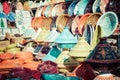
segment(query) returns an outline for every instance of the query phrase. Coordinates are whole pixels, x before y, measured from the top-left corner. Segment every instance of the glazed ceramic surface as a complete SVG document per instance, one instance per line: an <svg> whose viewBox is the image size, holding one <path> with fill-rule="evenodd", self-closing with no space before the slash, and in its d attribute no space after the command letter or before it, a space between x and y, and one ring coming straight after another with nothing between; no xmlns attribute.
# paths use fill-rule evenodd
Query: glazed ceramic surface
<svg viewBox="0 0 120 80"><path fill-rule="evenodd" d="M74 11L74 15L84 15L84 12L87 5L89 1L87 0L80 0L76 5Z"/></svg>
<svg viewBox="0 0 120 80"><path fill-rule="evenodd" d="M73 16L74 15L74 11L75 7L79 0L74 0L76 1L73 1L70 5L68 9L68 15Z"/></svg>
<svg viewBox="0 0 120 80"><path fill-rule="evenodd" d="M100 12L101 12L100 8L100 4L101 0L95 0L93 4L92 9L93 13Z"/></svg>
<svg viewBox="0 0 120 80"><path fill-rule="evenodd" d="M77 35L76 30L78 30L79 25L81 16L77 16L73 19L72 24L71 30L74 35L76 35L76 33Z"/></svg>
<svg viewBox="0 0 120 80"><path fill-rule="evenodd" d="M61 53L57 58L55 62L58 64L58 68L61 69L65 69L69 71L71 71L80 63L76 61L75 60L67 54L70 52L66 50L64 51L61 52ZM68 70L68 68L69 68L69 69Z"/></svg>
<svg viewBox="0 0 120 80"><path fill-rule="evenodd" d="M113 12L107 12L105 13L101 16L97 22L97 27L99 25L101 27L103 34L102 32L102 37L107 37L111 35L112 35L116 28L118 24L118 19L117 15Z"/></svg>
<svg viewBox="0 0 120 80"><path fill-rule="evenodd" d="M112 50L110 45L106 42L106 38L100 38L100 41L96 46L91 52L85 61L91 64L92 63L94 63L94 67L96 63L96 65L99 64L103 66L105 66L107 63L107 68L108 66L111 67L109 65L116 63L116 64L119 63L120 60L117 54L114 50Z"/></svg>
<svg viewBox="0 0 120 80"><path fill-rule="evenodd" d="M85 58L89 55L91 48L91 46L86 42L85 37L80 37L80 40L79 41L73 48L70 52L70 53L67 54L72 57L78 61L82 62L82 60L83 62Z"/></svg>
<svg viewBox="0 0 120 80"><path fill-rule="evenodd" d="M42 58L43 61L47 61L47 60L55 62L56 58L60 55L61 51L56 47L58 46L53 46L52 48L45 57Z"/></svg>
<svg viewBox="0 0 120 80"><path fill-rule="evenodd" d="M99 42L101 40L98 38L101 38L101 32L102 34L101 29L101 27L100 26L96 26L96 28L93 34L92 44L91 45L93 49Z"/></svg>
<svg viewBox="0 0 120 80"><path fill-rule="evenodd" d="M85 29L83 33L83 37L84 35L85 39L89 44L90 46L92 44L93 34L94 30L93 26L89 25L88 24L85 28Z"/></svg>
<svg viewBox="0 0 120 80"><path fill-rule="evenodd" d="M56 38L61 34L55 30L57 29L55 27L53 30L52 28L52 32L51 30L49 34L45 39L45 42L53 42L57 39Z"/></svg>
<svg viewBox="0 0 120 80"><path fill-rule="evenodd" d="M78 24L78 30L81 35L83 35L83 34L85 27L85 23L87 19L91 14L92 13L86 13L85 15L81 16L81 17Z"/></svg>
<svg viewBox="0 0 120 80"><path fill-rule="evenodd" d="M59 45L59 47L64 48L72 48L77 42L77 36L74 37L71 32L70 32L68 27L65 27L63 31L58 37L55 41L55 43L58 43Z"/></svg>
<svg viewBox="0 0 120 80"><path fill-rule="evenodd" d="M44 42L46 36L48 36L49 32L49 30L45 30L45 29L41 31L35 40L40 42Z"/></svg>
<svg viewBox="0 0 120 80"><path fill-rule="evenodd" d="M56 26L58 31L61 32L63 31L65 26L66 26L67 21L69 18L69 16L67 15L61 15L57 17L56 22Z"/></svg>

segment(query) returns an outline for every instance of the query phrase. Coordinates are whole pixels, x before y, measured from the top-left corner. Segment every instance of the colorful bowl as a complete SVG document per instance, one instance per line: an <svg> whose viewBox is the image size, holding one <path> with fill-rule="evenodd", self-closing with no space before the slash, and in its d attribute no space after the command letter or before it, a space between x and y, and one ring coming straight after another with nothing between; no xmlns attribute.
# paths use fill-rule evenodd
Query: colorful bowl
<svg viewBox="0 0 120 80"><path fill-rule="evenodd" d="M99 18L97 22L97 27L99 25L101 27L103 34L102 32L102 37L107 37L113 34L113 33L117 27L118 25L118 19L117 15L113 12L107 12L105 13Z"/></svg>
<svg viewBox="0 0 120 80"><path fill-rule="evenodd" d="M74 11L74 15L84 15L84 12L87 5L89 1L87 0L80 0L76 5Z"/></svg>

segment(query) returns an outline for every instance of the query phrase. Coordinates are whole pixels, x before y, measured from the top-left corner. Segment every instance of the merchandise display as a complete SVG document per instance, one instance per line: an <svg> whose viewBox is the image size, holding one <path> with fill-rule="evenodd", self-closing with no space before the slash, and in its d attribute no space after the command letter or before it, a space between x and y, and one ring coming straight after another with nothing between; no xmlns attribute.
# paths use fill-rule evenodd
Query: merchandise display
<svg viewBox="0 0 120 80"><path fill-rule="evenodd" d="M119 0L0 0L0 80L120 80L120 12L119 8L120 2Z"/></svg>

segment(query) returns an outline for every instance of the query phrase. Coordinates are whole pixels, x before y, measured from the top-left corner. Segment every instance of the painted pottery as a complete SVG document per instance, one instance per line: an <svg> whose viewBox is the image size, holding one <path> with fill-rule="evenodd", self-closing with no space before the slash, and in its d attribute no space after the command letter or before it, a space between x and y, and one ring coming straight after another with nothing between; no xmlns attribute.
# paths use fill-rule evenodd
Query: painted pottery
<svg viewBox="0 0 120 80"><path fill-rule="evenodd" d="M44 42L45 38L49 33L49 30L44 30L46 29L42 30L35 40L39 42Z"/></svg>
<svg viewBox="0 0 120 80"><path fill-rule="evenodd" d="M99 18L97 22L97 27L99 25L101 27L102 31L102 37L107 37L111 35L112 35L116 28L118 24L118 19L117 15L113 12L107 12L105 13Z"/></svg>
<svg viewBox="0 0 120 80"><path fill-rule="evenodd" d="M49 34L45 39L45 42L54 42L56 39L60 34L60 33L56 31L56 28L52 28L52 29Z"/></svg>
<svg viewBox="0 0 120 80"><path fill-rule="evenodd" d="M78 26L81 16L79 15L77 16L73 19L72 24L71 30L74 35L79 34L75 32L77 31L75 30L79 30L78 29L79 24Z"/></svg>
<svg viewBox="0 0 120 80"><path fill-rule="evenodd" d="M56 26L58 31L61 32L63 31L68 19L69 19L69 16L67 15L60 15L62 16L58 16L56 20Z"/></svg>
<svg viewBox="0 0 120 80"><path fill-rule="evenodd" d="M38 65L38 68L36 69L42 73L42 74L46 73L47 74L58 74L58 70L57 65L55 62L49 61L45 61Z"/></svg>
<svg viewBox="0 0 120 80"><path fill-rule="evenodd" d="M70 48L74 47L74 46L77 42L77 37L76 36L74 37L71 32L70 32L68 27L65 27L63 31L57 38L55 41L55 43L57 43L60 48Z"/></svg>
<svg viewBox="0 0 120 80"><path fill-rule="evenodd" d="M100 9L102 13L105 13L106 11L107 4L108 4L110 0L101 0L100 3Z"/></svg>
<svg viewBox="0 0 120 80"><path fill-rule="evenodd" d="M87 5L89 1L87 0L80 0L76 5L74 11L74 15L84 15L84 12Z"/></svg>
<svg viewBox="0 0 120 80"><path fill-rule="evenodd" d="M35 58L39 60L40 59L41 59L46 56L51 49L51 47L49 46L42 46L39 51L38 54L36 54Z"/></svg>
<svg viewBox="0 0 120 80"><path fill-rule="evenodd" d="M89 26L89 24L93 26L94 28L96 25L98 20L102 14L100 13L94 13L89 16L88 17L85 22L85 27L88 23Z"/></svg>
<svg viewBox="0 0 120 80"><path fill-rule="evenodd" d="M59 74L49 74L43 73L42 75L42 79L45 80L60 80L58 79L63 80L64 80L64 76Z"/></svg>
<svg viewBox="0 0 120 80"><path fill-rule="evenodd" d="M83 33L83 37L85 37L85 39L89 44L90 46L92 44L93 34L94 30L93 26L89 25L88 24L85 28L84 32Z"/></svg>
<svg viewBox="0 0 120 80"><path fill-rule="evenodd" d="M85 23L87 19L91 14L92 13L87 13L82 16L81 17L78 24L78 28L79 34L83 35L84 30L85 26Z"/></svg>
<svg viewBox="0 0 120 80"><path fill-rule="evenodd" d="M58 64L59 72L62 72L63 69L65 73L65 71L69 72L70 70L70 72L74 70L74 68L80 63L76 61L75 60L67 54L70 52L67 50L63 50L59 56L57 58L55 62Z"/></svg>
<svg viewBox="0 0 120 80"><path fill-rule="evenodd" d="M53 46L46 56L42 58L42 61L47 61L47 60L55 62L56 58L60 55L61 51L56 47L58 46Z"/></svg>
<svg viewBox="0 0 120 80"><path fill-rule="evenodd" d="M91 64L93 68L99 71L109 71L114 70L114 67L115 69L118 65L120 60L117 54L114 50L112 50L110 45L106 42L106 38L100 38L100 41L96 46L91 52L88 57L87 57L85 61L90 64Z"/></svg>
<svg viewBox="0 0 120 80"><path fill-rule="evenodd" d="M84 11L84 13L94 13L92 11L92 7L95 0L89 0L89 1Z"/></svg>
<svg viewBox="0 0 120 80"><path fill-rule="evenodd" d="M100 39L98 38L101 38L101 32L102 34L101 29L101 27L100 26L96 26L96 28L93 34L92 44L91 45L94 50L94 47L98 44Z"/></svg>
<svg viewBox="0 0 120 80"><path fill-rule="evenodd" d="M100 4L101 0L95 0L93 4L92 9L93 13L100 12L101 12L100 8Z"/></svg>
<svg viewBox="0 0 120 80"><path fill-rule="evenodd" d="M74 14L74 9L79 0L76 0L72 2L68 8L68 15L73 16Z"/></svg>
<svg viewBox="0 0 120 80"><path fill-rule="evenodd" d="M83 62L88 55L90 54L91 46L86 42L85 37L80 37L80 40L78 42L73 48L70 52L70 53L67 54L72 57L76 60L80 62Z"/></svg>

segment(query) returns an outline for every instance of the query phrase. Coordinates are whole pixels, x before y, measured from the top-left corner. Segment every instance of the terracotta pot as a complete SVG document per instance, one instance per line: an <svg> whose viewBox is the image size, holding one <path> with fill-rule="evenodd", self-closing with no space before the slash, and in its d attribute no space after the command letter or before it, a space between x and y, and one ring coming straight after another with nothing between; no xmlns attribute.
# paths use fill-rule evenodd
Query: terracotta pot
<svg viewBox="0 0 120 80"><path fill-rule="evenodd" d="M37 70L38 65L42 63L39 61L30 61L30 62L23 64L22 67L28 68L32 70Z"/></svg>
<svg viewBox="0 0 120 80"><path fill-rule="evenodd" d="M9 53L3 53L5 54L0 54L0 59L4 60L9 59L15 58L13 57L16 55Z"/></svg>
<svg viewBox="0 0 120 80"><path fill-rule="evenodd" d="M25 61L23 62L28 62L33 60L33 54L30 52L20 52L16 54L16 57L19 59L23 59Z"/></svg>
<svg viewBox="0 0 120 80"><path fill-rule="evenodd" d="M9 60L5 60L0 63L3 64L9 64L7 65L12 64L13 64L17 66L18 64L18 66L23 64L24 62L24 60L22 59L11 59Z"/></svg>

